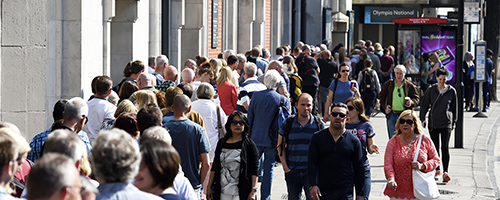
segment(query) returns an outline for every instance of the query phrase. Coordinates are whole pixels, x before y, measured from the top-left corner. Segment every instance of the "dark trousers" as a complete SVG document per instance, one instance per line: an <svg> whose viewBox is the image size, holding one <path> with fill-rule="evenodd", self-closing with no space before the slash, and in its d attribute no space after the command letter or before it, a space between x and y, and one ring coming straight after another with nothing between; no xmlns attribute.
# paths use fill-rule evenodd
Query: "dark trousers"
<svg viewBox="0 0 500 200"><path fill-rule="evenodd" d="M365 91L361 92L361 98L364 104L365 115L368 117L370 117L373 110L373 108L375 104L377 95L375 90L371 91Z"/></svg>
<svg viewBox="0 0 500 200"><path fill-rule="evenodd" d="M485 110L485 108L489 107L489 100L490 84L486 81L487 82L482 82L483 104L483 108L481 109ZM475 85L475 107L479 108L478 100L479 96L479 82L476 82Z"/></svg>
<svg viewBox="0 0 500 200"><path fill-rule="evenodd" d="M443 168L444 172L448 172L449 160L450 160L449 149L449 142L451 133L451 129L449 128L437 128L439 129L434 129L430 130L430 135L436 149L438 153L438 155L441 155L442 163L443 163ZM440 167L438 166L435 171L439 171ZM439 152L440 146L441 148L441 154ZM441 137L441 144L440 141L440 135Z"/></svg>
<svg viewBox="0 0 500 200"><path fill-rule="evenodd" d="M353 188L352 186L350 187L341 188L329 189L322 189L320 186L320 193L323 195L319 198L322 200L353 200Z"/></svg>
<svg viewBox="0 0 500 200"><path fill-rule="evenodd" d="M300 197L303 189L304 190L306 197L305 199L310 200L312 199L310 195L309 186L307 175L307 170L305 169L303 170L291 170L290 172L286 173L285 174L285 179L287 187L288 196L288 200L297 200L304 199Z"/></svg>
<svg viewBox="0 0 500 200"><path fill-rule="evenodd" d="M318 92L319 86L303 86L302 89L302 93L307 93L311 95L313 99L314 106L313 107L312 114L315 115L318 113Z"/></svg>

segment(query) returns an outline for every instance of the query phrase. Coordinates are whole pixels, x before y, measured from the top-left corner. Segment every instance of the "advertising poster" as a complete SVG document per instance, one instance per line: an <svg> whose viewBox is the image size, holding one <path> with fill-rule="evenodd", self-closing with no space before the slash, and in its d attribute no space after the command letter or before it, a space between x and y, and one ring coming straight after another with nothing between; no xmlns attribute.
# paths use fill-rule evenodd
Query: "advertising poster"
<svg viewBox="0 0 500 200"><path fill-rule="evenodd" d="M438 31L422 31L422 39L421 43L422 53L427 53L431 54L435 52L438 56L443 65L447 68L450 73L448 80L448 84L454 85L455 81L455 76L456 54L456 31L450 30L442 30Z"/></svg>

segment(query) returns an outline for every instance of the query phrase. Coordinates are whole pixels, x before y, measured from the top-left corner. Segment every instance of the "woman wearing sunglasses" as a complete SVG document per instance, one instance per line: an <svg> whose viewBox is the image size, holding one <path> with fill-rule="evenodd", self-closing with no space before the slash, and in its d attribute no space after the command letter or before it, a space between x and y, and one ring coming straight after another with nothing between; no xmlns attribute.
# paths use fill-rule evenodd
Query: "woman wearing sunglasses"
<svg viewBox="0 0 500 200"><path fill-rule="evenodd" d="M432 172L439 164L440 160L435 148L431 140L428 136L424 135L418 123L417 117L412 110L404 110L401 114L396 123L396 135L389 140L386 148L384 160L384 171L388 182L385 189L384 194L390 197L390 199L416 199L413 192L412 171L413 169L425 172ZM422 137L421 145L417 160L414 163L413 159L418 143L419 137Z"/></svg>
<svg viewBox="0 0 500 200"><path fill-rule="evenodd" d="M440 143L443 163L443 182L447 184L451 179L447 172L448 172L449 160L450 160L449 149L448 149L451 132L454 128L457 121L457 110L458 112L457 94L456 90L450 85L446 83L449 72L446 68L440 68L436 70L438 83L431 86L426 92L421 102L420 119L422 122L422 126L425 128L427 124L425 118L427 112L429 112L428 119L428 125L429 133L433 142L439 153ZM441 174L439 166L436 170L435 179L437 180ZM441 138L441 144L440 142L440 136Z"/></svg>
<svg viewBox="0 0 500 200"><path fill-rule="evenodd" d="M349 97L354 97L360 98L361 96L358 90L357 82L353 80L351 81L349 77L350 68L346 63L341 64L337 78L332 81L329 87L329 91L328 96L326 100L324 108L325 108L323 120L326 122L328 119L328 112L332 103L336 103L338 102L345 103Z"/></svg>
<svg viewBox="0 0 500 200"><path fill-rule="evenodd" d="M346 104L349 111L348 115L349 119L346 124L346 129L357 136L361 143L363 151L363 159L365 174L365 184L363 189L364 193L364 199L369 199L370 190L371 186L371 180L370 165L367 157L367 153L375 153L379 154L379 147L374 143L373 138L375 135L374 129L369 120L364 114L364 105L362 99L352 97L347 100Z"/></svg>
<svg viewBox="0 0 500 200"><path fill-rule="evenodd" d="M229 115L225 127L227 132L224 138L217 143L214 160L210 175L209 186L207 189L207 197L216 200L238 200L255 199L257 187L258 160L259 160L257 147L248 135L249 129L248 120L241 111L235 111Z"/></svg>

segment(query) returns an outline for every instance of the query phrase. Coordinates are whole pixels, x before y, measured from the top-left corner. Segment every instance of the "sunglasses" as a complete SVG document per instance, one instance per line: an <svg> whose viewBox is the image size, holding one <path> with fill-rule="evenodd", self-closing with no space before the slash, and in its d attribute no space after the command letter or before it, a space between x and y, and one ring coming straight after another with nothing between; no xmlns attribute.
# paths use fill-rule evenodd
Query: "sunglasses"
<svg viewBox="0 0 500 200"><path fill-rule="evenodd" d="M245 124L243 120L237 121L239 120L233 120L232 119L231 124L235 126L239 124L239 125L244 126L244 124Z"/></svg>
<svg viewBox="0 0 500 200"><path fill-rule="evenodd" d="M401 95L400 88L397 89L398 95L399 97L403 97Z"/></svg>
<svg viewBox="0 0 500 200"><path fill-rule="evenodd" d="M340 71L344 73L345 72L349 72L351 70L342 70Z"/></svg>
<svg viewBox="0 0 500 200"><path fill-rule="evenodd" d="M335 112L331 112L331 114L334 118L335 117L339 116L341 118L345 118L347 115L343 113Z"/></svg>
<svg viewBox="0 0 500 200"><path fill-rule="evenodd" d="M402 119L400 119L399 122L401 124L406 124L404 123L409 124L411 124L409 125L414 124L414 121L411 119L406 119L408 120Z"/></svg>
<svg viewBox="0 0 500 200"><path fill-rule="evenodd" d="M352 106L347 106L348 110L350 111L356 109Z"/></svg>

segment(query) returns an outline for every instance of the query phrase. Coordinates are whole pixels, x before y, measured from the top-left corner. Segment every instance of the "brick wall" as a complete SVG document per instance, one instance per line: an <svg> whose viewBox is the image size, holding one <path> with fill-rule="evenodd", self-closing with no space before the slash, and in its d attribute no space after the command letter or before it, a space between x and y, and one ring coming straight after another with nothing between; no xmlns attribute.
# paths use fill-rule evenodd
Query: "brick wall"
<svg viewBox="0 0 500 200"><path fill-rule="evenodd" d="M223 34L222 36L223 23L224 23L222 14L223 12L223 1L221 0L216 0L214 1L218 1L219 4L218 9L218 38L218 44L216 49L212 49L212 3L214 0L209 0L208 5L208 54L208 58L217 58L217 55L223 51L222 48L222 42Z"/></svg>
<svg viewBox="0 0 500 200"><path fill-rule="evenodd" d="M271 49L271 23L272 25L271 17L271 13L272 7L271 9L272 4L271 0L265 0L265 45L264 43L265 48L269 49L271 53L272 56L274 51L274 50Z"/></svg>

